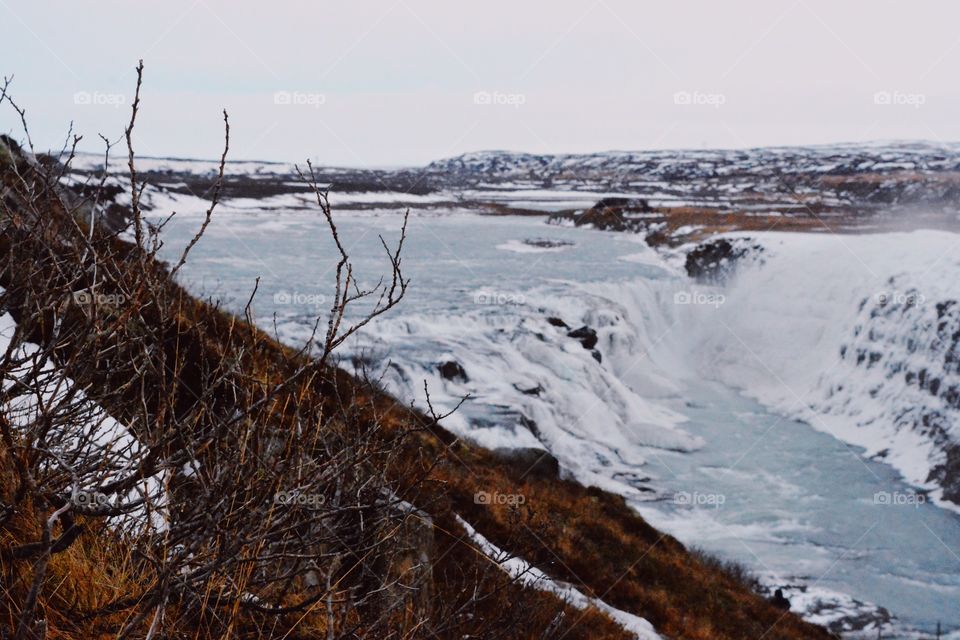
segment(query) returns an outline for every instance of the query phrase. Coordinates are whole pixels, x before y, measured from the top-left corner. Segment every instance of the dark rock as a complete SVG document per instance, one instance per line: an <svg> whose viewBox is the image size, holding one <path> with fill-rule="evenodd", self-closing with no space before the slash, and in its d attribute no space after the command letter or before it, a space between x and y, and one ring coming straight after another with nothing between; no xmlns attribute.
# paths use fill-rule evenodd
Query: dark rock
<svg viewBox="0 0 960 640"><path fill-rule="evenodd" d="M602 363L602 357L599 351L595 349L591 349L591 355L598 363Z"/></svg>
<svg viewBox="0 0 960 640"><path fill-rule="evenodd" d="M529 448L498 448L491 451L496 457L510 464L521 478L530 476L554 479L559 478L559 463L556 457L545 449Z"/></svg>
<svg viewBox="0 0 960 640"><path fill-rule="evenodd" d="M445 379L453 381L467 382L469 379L462 365L455 361L447 361L438 365L438 369L441 376Z"/></svg>
<svg viewBox="0 0 960 640"><path fill-rule="evenodd" d="M546 249L567 247L574 246L575 242L564 240L560 240L541 238L533 238L531 239L525 239L521 242L529 246Z"/></svg>
<svg viewBox="0 0 960 640"><path fill-rule="evenodd" d="M786 611L790 611L790 602L783 594L782 589L778 588L775 592L774 596L770 599L770 603L777 608Z"/></svg>
<svg viewBox="0 0 960 640"><path fill-rule="evenodd" d="M960 409L960 388L956 385L951 385L943 395L944 401L951 407L955 409Z"/></svg>
<svg viewBox="0 0 960 640"><path fill-rule="evenodd" d="M520 413L519 418L520 422L523 427L529 430L531 434L539 440L541 439L541 433L537 424L535 421Z"/></svg>
<svg viewBox="0 0 960 640"><path fill-rule="evenodd" d="M597 229L613 231L646 231L652 221L642 217L632 217L632 214L644 214L648 215L654 212L647 201L641 198L610 197L599 200L593 207L581 212L566 211L553 213L547 221L555 224L561 222L572 221L575 226L584 226L589 225Z"/></svg>
<svg viewBox="0 0 960 640"><path fill-rule="evenodd" d="M942 486L944 499L960 504L960 445L951 443L944 447L944 456L943 461L932 469L927 480L937 482Z"/></svg>
<svg viewBox="0 0 960 640"><path fill-rule="evenodd" d="M577 329L571 331L567 333L568 337L574 338L579 340L585 349L591 350L595 347L598 341L597 331L585 325Z"/></svg>
<svg viewBox="0 0 960 640"><path fill-rule="evenodd" d="M548 317L547 322L553 326L558 327L565 328L569 329L569 325L559 318L555 317Z"/></svg>
<svg viewBox="0 0 960 640"><path fill-rule="evenodd" d="M749 255L762 253L763 248L759 245L750 245L747 238L731 241L725 238L721 238L702 243L692 250L686 257L685 266L688 276L701 280L710 281L721 281L730 275L735 262Z"/></svg>
<svg viewBox="0 0 960 640"><path fill-rule="evenodd" d="M538 396L545 390L539 382L535 387L529 388L523 388L515 384L513 385L515 389L526 395L533 395Z"/></svg>
<svg viewBox="0 0 960 640"><path fill-rule="evenodd" d="M650 212L652 210L647 200L640 198L616 197L601 198L592 208L597 211L602 211L610 209L623 209L640 212Z"/></svg>
<svg viewBox="0 0 960 640"><path fill-rule="evenodd" d="M938 302L936 305L938 319L942 319L946 315L950 308L956 304L956 300L945 300L947 301Z"/></svg>

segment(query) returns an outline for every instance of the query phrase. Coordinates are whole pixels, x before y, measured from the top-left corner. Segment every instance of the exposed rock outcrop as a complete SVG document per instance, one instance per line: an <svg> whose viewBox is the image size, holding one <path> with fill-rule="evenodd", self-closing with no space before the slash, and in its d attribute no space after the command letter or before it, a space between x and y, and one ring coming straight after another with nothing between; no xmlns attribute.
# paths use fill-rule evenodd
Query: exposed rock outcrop
<svg viewBox="0 0 960 640"><path fill-rule="evenodd" d="M438 369L440 374L444 379L452 381L465 382L470 381L463 367L459 362L453 361L446 361L439 364Z"/></svg>
<svg viewBox="0 0 960 640"><path fill-rule="evenodd" d="M685 268L688 276L702 281L713 282L721 282L730 276L734 269L736 262L747 257L759 256L762 252L763 248L748 238L718 238L700 244L686 255Z"/></svg>
<svg viewBox="0 0 960 640"><path fill-rule="evenodd" d="M598 341L598 336L596 330L585 325L577 329L571 331L567 333L567 336L579 340L583 347L588 350L593 350Z"/></svg>

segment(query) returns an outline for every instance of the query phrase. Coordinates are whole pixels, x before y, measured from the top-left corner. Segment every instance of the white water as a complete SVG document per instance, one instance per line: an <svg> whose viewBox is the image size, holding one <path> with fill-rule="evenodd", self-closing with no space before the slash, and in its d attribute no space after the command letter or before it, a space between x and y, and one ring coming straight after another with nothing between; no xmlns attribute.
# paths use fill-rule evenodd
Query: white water
<svg viewBox="0 0 960 640"><path fill-rule="evenodd" d="M875 452L889 447L888 459L914 484L925 482L931 451L919 438L890 426L900 404L918 400L888 380L872 399L867 386L874 373L839 357L839 349L862 318L861 299L903 286L889 276L923 283L931 300L959 286L949 248L957 236L938 234L842 238L769 235L766 264L752 266L723 291L694 286L633 236L547 226L535 219L424 215L412 217L404 266L412 281L409 299L351 344L349 354L367 359L395 394L422 404L424 379L438 408L452 408L464 393L474 398L446 422L450 430L488 446L547 447L558 457L566 474L623 494L653 523L682 539L748 564L772 584L806 584L808 596L788 591L798 609L816 594L842 594L889 608L907 626L931 630L939 619L950 628L960 627L956 602L960 594L960 518L933 505L875 504L874 495L916 496L895 471L823 432L828 431ZM245 303L257 275L263 276L255 306L260 324L292 343L304 340L330 286L333 252L321 219L312 213L260 214L222 213L198 248L186 274L192 289L219 297L236 310ZM395 240L400 221L396 214L344 216L340 227L362 282L375 282L386 266L376 234ZM597 330L602 364L547 317L559 317L573 328L586 324ZM184 218L169 225L166 236L171 252L192 237L197 221ZM460 362L469 379L450 382L438 375L438 363ZM575 245L541 252L521 241L532 238L572 241ZM678 292L703 304L675 304Z"/></svg>

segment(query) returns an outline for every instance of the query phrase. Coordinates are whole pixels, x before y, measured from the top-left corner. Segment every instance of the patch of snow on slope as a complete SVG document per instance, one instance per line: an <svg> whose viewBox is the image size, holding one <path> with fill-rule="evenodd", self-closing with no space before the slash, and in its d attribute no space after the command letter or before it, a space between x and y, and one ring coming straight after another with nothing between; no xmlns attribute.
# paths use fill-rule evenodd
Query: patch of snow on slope
<svg viewBox="0 0 960 640"><path fill-rule="evenodd" d="M143 455L142 446L130 431L87 397L83 391L75 388L74 381L55 368L36 343L21 342L10 351L11 361L19 364L4 373L0 385L6 393L15 387L34 390L29 393L9 394L6 410L14 426L30 425L44 414L56 414L62 408L71 412L70 424L59 431L57 440L49 442L50 451L63 459L100 459L102 463L96 472L82 479L86 485L72 487L74 501L82 494L97 491L101 487L134 474L138 462ZM125 515L107 517L108 524L125 528L139 528L146 525L156 531L163 531L167 525L167 507L163 484L157 476L140 479L124 496L115 496L110 505L131 505ZM0 353L7 353L15 336L17 325L11 314L0 314Z"/></svg>
<svg viewBox="0 0 960 640"><path fill-rule="evenodd" d="M457 514L457 521L466 530L468 535L481 551L495 562L512 577L519 580L526 586L552 593L569 604L579 609L584 610L592 606L600 610L639 640L662 640L660 636L646 619L614 607L600 599L587 596L571 585L554 580L522 559L505 552L484 537L462 518Z"/></svg>

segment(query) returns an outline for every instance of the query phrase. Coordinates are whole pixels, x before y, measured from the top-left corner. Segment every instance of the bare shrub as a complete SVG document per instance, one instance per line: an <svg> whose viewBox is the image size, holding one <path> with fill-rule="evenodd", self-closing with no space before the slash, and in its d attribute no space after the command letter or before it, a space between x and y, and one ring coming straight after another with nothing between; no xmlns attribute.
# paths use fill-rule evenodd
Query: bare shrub
<svg viewBox="0 0 960 640"><path fill-rule="evenodd" d="M359 326L343 326L347 306L363 297L380 296L372 316L397 305L407 286L400 270L400 249L386 249L391 272L381 288L359 291L343 246L337 276L337 297L317 361L292 352L283 362L271 357L278 349L262 333L189 297L172 280L208 226L218 201L229 144L229 119L224 111L225 144L210 204L196 235L168 271L157 258L163 224L148 222L139 206L145 185L138 180L133 142L143 70L141 62L130 120L125 132L128 159L131 244L97 222L105 176L89 198L68 198L58 184L80 138L74 137L60 164L42 164L7 137L0 148L4 179L0 221L0 309L6 316L1 367L0 432L4 452L13 464L12 488L0 508L0 524L35 536L5 551L5 562L31 568L15 618L15 639L42 637L44 625L39 603L50 561L71 548L86 531L124 545L138 589L77 610L75 623L123 614L119 637L156 637L165 626L259 635L300 626L335 638L353 627L384 636L414 628L427 611L423 605L414 617L403 614L414 566L395 571L403 545L427 545L433 527L389 481L386 472L406 463L397 455L408 428L384 430L358 393L344 403L325 360ZM324 191L315 191L334 238L337 232ZM23 110L11 99L6 82L1 96L25 119ZM173 610L179 612L176 622L163 623Z"/></svg>

